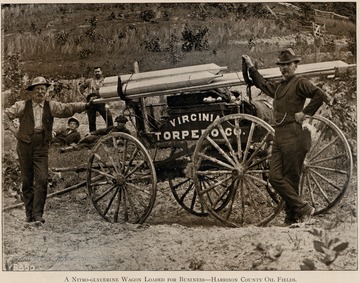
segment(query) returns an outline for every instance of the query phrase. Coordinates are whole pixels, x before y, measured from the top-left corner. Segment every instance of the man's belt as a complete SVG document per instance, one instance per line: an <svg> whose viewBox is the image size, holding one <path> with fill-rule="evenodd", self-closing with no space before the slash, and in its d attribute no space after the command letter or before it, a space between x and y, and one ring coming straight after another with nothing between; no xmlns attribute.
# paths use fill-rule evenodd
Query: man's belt
<svg viewBox="0 0 360 283"><path fill-rule="evenodd" d="M34 129L34 134L41 134L45 131L43 129Z"/></svg>

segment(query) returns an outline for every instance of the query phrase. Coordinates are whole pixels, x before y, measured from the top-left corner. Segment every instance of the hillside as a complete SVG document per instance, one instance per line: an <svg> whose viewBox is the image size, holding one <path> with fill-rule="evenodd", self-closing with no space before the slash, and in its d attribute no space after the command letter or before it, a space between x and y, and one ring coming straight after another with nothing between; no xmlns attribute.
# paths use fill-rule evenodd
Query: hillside
<svg viewBox="0 0 360 283"><path fill-rule="evenodd" d="M334 59L340 59L339 48L343 51L351 50L351 35L355 30L355 3L333 3L296 3L291 6L275 3L187 3L89 4L2 4L2 15L3 55L5 70L11 67L11 60L18 54L19 68L22 74L27 74L31 77L41 75L56 79L61 78L67 79L91 75L93 65L101 65L108 76L132 72L133 61L139 61L141 71L161 69L213 62L230 67L229 71L240 69L239 58L243 53L249 53L260 59L265 67L273 64L275 54L281 48L291 46L304 57L302 61L311 62L315 59L307 56L313 49L314 40L310 26L313 21L327 27L321 52L326 53ZM347 21L332 20L316 17L314 8L331 11L349 17ZM343 40L348 37L344 44L337 46L337 40Z"/></svg>

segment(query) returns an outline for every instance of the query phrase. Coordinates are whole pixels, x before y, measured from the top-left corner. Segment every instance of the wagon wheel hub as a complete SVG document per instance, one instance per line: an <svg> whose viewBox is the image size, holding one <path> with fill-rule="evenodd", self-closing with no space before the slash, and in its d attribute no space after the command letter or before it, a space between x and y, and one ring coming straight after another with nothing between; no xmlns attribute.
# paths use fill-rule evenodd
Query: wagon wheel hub
<svg viewBox="0 0 360 283"><path fill-rule="evenodd" d="M232 174L233 178L242 178L244 177L246 172L246 168L244 166L240 165L238 166L232 170Z"/></svg>
<svg viewBox="0 0 360 283"><path fill-rule="evenodd" d="M113 183L117 185L125 185L126 183L126 177L122 174L117 174L113 180Z"/></svg>

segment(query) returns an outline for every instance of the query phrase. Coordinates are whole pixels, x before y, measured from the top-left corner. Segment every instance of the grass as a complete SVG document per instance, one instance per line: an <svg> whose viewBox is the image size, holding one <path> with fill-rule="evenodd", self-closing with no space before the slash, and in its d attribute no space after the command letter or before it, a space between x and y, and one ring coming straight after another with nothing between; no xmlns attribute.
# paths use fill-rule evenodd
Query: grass
<svg viewBox="0 0 360 283"><path fill-rule="evenodd" d="M107 75L113 75L132 72L132 63L138 60L143 71L214 62L235 68L233 62L237 62L241 53L248 50L250 46L230 46L229 42L234 40L247 42L251 39L287 36L293 33L294 23L266 18L238 16L231 10L222 10L224 6L208 5L203 5L201 9L206 12L201 18L195 11L199 5L195 3L180 5L112 4L108 3L100 5L82 4L13 5L9 8L3 8L4 55L20 52L24 72L32 75L51 74L65 78L76 75L90 76L93 65L102 65ZM182 52L180 47L183 43L182 34L186 25L193 30L207 27L209 30L205 38L208 42L209 48L201 53L194 52ZM349 30L355 30L355 25L348 22L337 21L332 23L326 23L329 32L344 35ZM273 58L276 52L280 47L262 44L255 47L254 54ZM146 41L157 40L161 48L161 52L153 52L146 50ZM156 17L151 21L144 21L141 17L141 11L154 10Z"/></svg>

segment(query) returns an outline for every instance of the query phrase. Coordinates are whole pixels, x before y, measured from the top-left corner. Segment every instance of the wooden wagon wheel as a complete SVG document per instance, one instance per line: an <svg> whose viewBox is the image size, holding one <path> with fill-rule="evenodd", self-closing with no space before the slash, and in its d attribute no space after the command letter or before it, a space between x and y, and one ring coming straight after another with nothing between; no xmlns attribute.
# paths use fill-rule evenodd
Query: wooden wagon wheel
<svg viewBox="0 0 360 283"><path fill-rule="evenodd" d="M142 223L149 215L154 205L157 187L157 180L154 166L149 154L144 146L135 138L125 133L112 133L101 138L94 147L90 155L87 173L87 186L90 197L96 209L105 220L115 223Z"/></svg>
<svg viewBox="0 0 360 283"><path fill-rule="evenodd" d="M177 202L188 212L194 215L202 217L202 216L206 216L209 214L204 206L201 202L197 193L192 179L188 177L176 177L168 180L171 191Z"/></svg>
<svg viewBox="0 0 360 283"><path fill-rule="evenodd" d="M281 199L272 188L268 181L269 165L269 159L271 155L271 146L274 134L274 129L264 121L254 116L246 114L232 114L221 118L212 123L205 131L198 142L193 155L194 167L193 178L196 189L200 199L211 215L227 225L234 227L249 225L264 225L274 218L283 207Z"/></svg>
<svg viewBox="0 0 360 283"><path fill-rule="evenodd" d="M188 212L194 215L201 217L205 217L209 215L209 213L206 209L205 205L201 200L195 187L193 179L189 177L176 177L168 180L170 188L177 202ZM201 187L205 186L211 182L211 176L199 176L198 181ZM215 208L215 211L218 211L224 208L228 202L229 202L230 198L223 200L220 205Z"/></svg>
<svg viewBox="0 0 360 283"><path fill-rule="evenodd" d="M191 157L187 156L185 157L190 159L185 164L180 165L176 162L181 160L174 161L175 167L186 168L183 172L179 174L178 170L176 176L169 176L168 180L169 186L174 197L177 202L188 212L196 216L201 217L205 217L209 215L204 205L201 201L197 192L195 188L194 182L192 178L191 166L186 166L187 164L191 164L190 160ZM208 182L206 177L201 176L198 181L202 184ZM226 202L222 202L221 205L216 208L216 211L220 210L226 206ZM193 152L196 144L194 143L191 147L191 152Z"/></svg>
<svg viewBox="0 0 360 283"><path fill-rule="evenodd" d="M315 214L319 214L327 211L340 201L344 194L348 186L352 175L353 167L353 163L351 151L349 144L341 130L331 121L318 115L314 115L313 117L309 117L304 121L313 126L310 128L312 135L312 145L306 157L303 169L300 186L300 194L316 208Z"/></svg>

